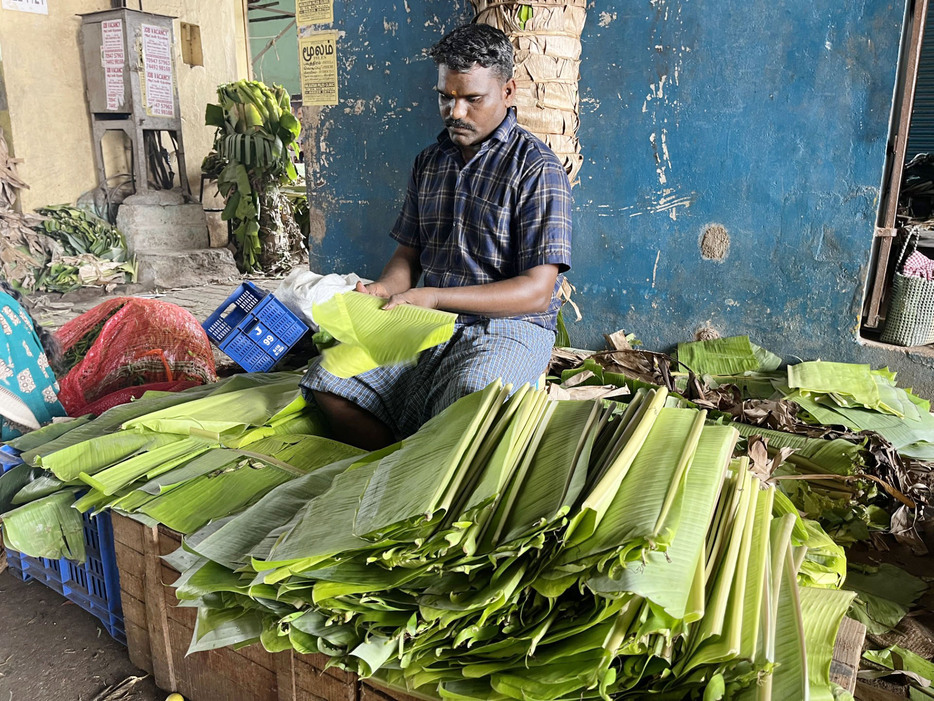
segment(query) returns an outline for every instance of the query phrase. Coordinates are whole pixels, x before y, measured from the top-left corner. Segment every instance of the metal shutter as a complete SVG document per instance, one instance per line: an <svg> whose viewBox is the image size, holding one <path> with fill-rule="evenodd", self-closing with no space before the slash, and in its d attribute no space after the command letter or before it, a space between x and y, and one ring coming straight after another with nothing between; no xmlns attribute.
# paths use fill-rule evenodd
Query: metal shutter
<svg viewBox="0 0 934 701"><path fill-rule="evenodd" d="M934 12L928 12L926 20L920 58L906 153L906 163L919 153L934 153Z"/></svg>

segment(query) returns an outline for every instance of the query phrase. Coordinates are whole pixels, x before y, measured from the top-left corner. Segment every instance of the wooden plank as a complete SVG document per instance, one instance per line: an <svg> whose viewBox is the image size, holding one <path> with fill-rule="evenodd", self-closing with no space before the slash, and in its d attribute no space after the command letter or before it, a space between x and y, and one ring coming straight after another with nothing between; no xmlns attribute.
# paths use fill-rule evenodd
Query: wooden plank
<svg viewBox="0 0 934 701"><path fill-rule="evenodd" d="M137 576L120 568L118 563L120 583L121 595L139 600L144 602L145 596L145 580L143 576Z"/></svg>
<svg viewBox="0 0 934 701"><path fill-rule="evenodd" d="M858 681L856 685L855 694L856 701L904 701L906 697L904 693L895 693L879 686L873 686L863 681Z"/></svg>
<svg viewBox="0 0 934 701"><path fill-rule="evenodd" d="M239 663L247 665L256 665L272 672L276 672L278 668L276 657L283 653L275 654L268 652L261 644L257 643L237 649L231 647L223 648L219 651L236 657L244 658ZM183 652L186 652L194 632L197 615L197 609L193 607L171 607L166 610L170 628L174 631L177 627L182 629L183 637L187 636L188 641Z"/></svg>
<svg viewBox="0 0 934 701"><path fill-rule="evenodd" d="M308 675L296 681L297 698L303 701L310 699L317 701L358 701L357 684L344 682L326 674L320 674L316 676Z"/></svg>
<svg viewBox="0 0 934 701"><path fill-rule="evenodd" d="M296 654L294 664L297 676L301 679L305 677L315 678L323 673L345 683L353 683L358 677L354 674L343 670L337 667L326 667L330 659L326 656L321 654L307 655Z"/></svg>
<svg viewBox="0 0 934 701"><path fill-rule="evenodd" d="M419 696L414 696L405 692L375 683L370 680L361 680L359 687L359 701L420 701L429 697Z"/></svg>
<svg viewBox="0 0 934 701"><path fill-rule="evenodd" d="M159 555L169 555L180 547L182 535L164 526L159 526Z"/></svg>
<svg viewBox="0 0 934 701"><path fill-rule="evenodd" d="M167 618L167 609L163 593L164 587L161 581L161 569L158 557L158 544L159 536L157 528L143 527L143 551L145 571L145 599L147 606L147 623L152 657L153 675L156 683L161 689L175 690L177 686L176 672L171 651L169 624Z"/></svg>
<svg viewBox="0 0 934 701"><path fill-rule="evenodd" d="M297 688L295 683L294 668L294 660L296 656L294 651L287 651L274 656L276 663L278 701L299 701Z"/></svg>
<svg viewBox="0 0 934 701"><path fill-rule="evenodd" d="M141 553L136 552L127 548L121 544L115 544L115 553L117 565L120 572L121 586L124 576L134 578L142 586L145 576L144 559Z"/></svg>
<svg viewBox="0 0 934 701"><path fill-rule="evenodd" d="M173 593L174 591L174 585L178 580L180 576L179 572L165 563L164 561L160 560L161 572L160 576L163 583L168 587L173 587Z"/></svg>
<svg viewBox="0 0 934 701"><path fill-rule="evenodd" d="M144 602L132 596L127 595L125 591L121 591L121 602L124 619L125 622L131 623L144 628L146 627L146 606Z"/></svg>
<svg viewBox="0 0 934 701"><path fill-rule="evenodd" d="M119 543L136 552L142 554L143 550L142 535L142 524L134 520L115 512L111 512L114 540L115 544Z"/></svg>
<svg viewBox="0 0 934 701"><path fill-rule="evenodd" d="M114 516L120 539L114 543L121 575L121 593L126 601L127 635L131 658L137 666L152 673L158 686L167 691L178 691L191 701L313 701L359 701L359 684L355 675L336 668L324 669L328 658L322 655L270 654L257 644L236 651L229 647L186 656L196 618L196 608L180 607L172 584L179 574L159 557L180 547L181 536L163 527L151 528L125 517Z"/></svg>
<svg viewBox="0 0 934 701"><path fill-rule="evenodd" d="M148 612L144 602L145 594L142 547L142 525L113 512L112 520L115 537L114 541L115 557L120 577L121 599L129 658L134 665L154 675L153 660L148 625Z"/></svg>
<svg viewBox="0 0 934 701"><path fill-rule="evenodd" d="M229 648L198 652L185 657L191 638L191 631L180 626L171 626L172 651L178 671L178 689L191 701L213 701L217 699L229 699L235 701L278 701L277 673L250 662Z"/></svg>
<svg viewBox="0 0 934 701"><path fill-rule="evenodd" d="M168 570L169 575L166 579L167 569L163 566L161 570L161 576L164 587L164 595L167 605L174 607L179 605L179 601L176 595L176 590L170 583L177 580L177 576L171 574L172 570Z"/></svg>
<svg viewBox="0 0 934 701"><path fill-rule="evenodd" d="M152 657L149 642L148 631L144 625L142 626L130 621L125 621L125 628L129 657L133 664L151 674L153 673Z"/></svg>
<svg viewBox="0 0 934 701"><path fill-rule="evenodd" d="M170 625L176 624L192 630L194 630L197 614L197 609L193 607L189 607L167 606L166 613Z"/></svg>
<svg viewBox="0 0 934 701"><path fill-rule="evenodd" d="M895 226L915 91L922 48L928 2L916 2L911 10L910 32L900 51L899 68L896 85L895 106L890 124L881 203L878 224L879 228L888 229ZM886 291L892 245L892 237L877 238L878 246L874 257L875 263L870 273L872 280L866 305L865 325L873 329L879 325L882 301Z"/></svg>
<svg viewBox="0 0 934 701"><path fill-rule="evenodd" d="M248 661L272 672L276 673L278 670L277 658L281 656L288 656L287 653L269 653L261 644L258 643L234 650L231 647L231 652L244 658Z"/></svg>
<svg viewBox="0 0 934 701"><path fill-rule="evenodd" d="M843 617L837 636L830 668L830 681L839 685L851 693L855 691L858 671L867 627L861 623L847 617Z"/></svg>
<svg viewBox="0 0 934 701"><path fill-rule="evenodd" d="M293 654L293 684L298 700L303 701L307 698L320 699L327 701L357 701L357 679L355 675L335 667L325 669L329 658L323 655L307 655Z"/></svg>

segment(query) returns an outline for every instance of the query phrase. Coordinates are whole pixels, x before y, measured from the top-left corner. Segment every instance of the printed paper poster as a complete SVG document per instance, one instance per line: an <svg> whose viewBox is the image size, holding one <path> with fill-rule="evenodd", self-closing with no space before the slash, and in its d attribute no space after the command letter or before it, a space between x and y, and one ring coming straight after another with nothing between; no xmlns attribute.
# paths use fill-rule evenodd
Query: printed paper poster
<svg viewBox="0 0 934 701"><path fill-rule="evenodd" d="M145 87L145 104L147 115L174 117L174 91L172 71L172 58L171 33L169 28L143 24L141 28Z"/></svg>
<svg viewBox="0 0 934 701"><path fill-rule="evenodd" d="M338 33L334 31L313 33L299 38L300 72L303 102L304 106L321 105L338 105L338 84L336 46Z"/></svg>
<svg viewBox="0 0 934 701"><path fill-rule="evenodd" d="M333 0L296 0L296 21L299 27L314 24L328 24L333 22Z"/></svg>
<svg viewBox="0 0 934 701"><path fill-rule="evenodd" d="M107 109L115 111L120 109L124 103L124 70L125 58L122 19L104 21L101 23L102 37L102 62L105 73L105 86L107 105Z"/></svg>
<svg viewBox="0 0 934 701"><path fill-rule="evenodd" d="M41 14L48 15L48 7L47 0L2 0L2 7L3 9Z"/></svg>

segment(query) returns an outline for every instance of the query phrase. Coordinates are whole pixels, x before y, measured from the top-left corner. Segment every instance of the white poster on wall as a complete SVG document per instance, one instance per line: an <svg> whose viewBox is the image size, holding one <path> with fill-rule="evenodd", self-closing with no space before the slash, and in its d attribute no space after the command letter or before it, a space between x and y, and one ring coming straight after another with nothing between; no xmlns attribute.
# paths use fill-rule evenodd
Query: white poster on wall
<svg viewBox="0 0 934 701"><path fill-rule="evenodd" d="M118 110L124 105L124 68L125 58L122 20L116 19L101 22L102 38L102 63L105 73L105 86L107 106L108 110Z"/></svg>
<svg viewBox="0 0 934 701"><path fill-rule="evenodd" d="M336 52L337 31L315 32L299 38L300 76L304 106L338 105L338 76Z"/></svg>
<svg viewBox="0 0 934 701"><path fill-rule="evenodd" d="M2 8L4 9L48 15L48 7L47 0L2 0Z"/></svg>
<svg viewBox="0 0 934 701"><path fill-rule="evenodd" d="M141 25L146 104L146 112L151 116L161 116L170 117L174 116L174 101L173 86L171 33L169 28L144 24Z"/></svg>
<svg viewBox="0 0 934 701"><path fill-rule="evenodd" d="M305 26L315 24L327 24L333 22L333 0L296 0L296 21L299 26Z"/></svg>

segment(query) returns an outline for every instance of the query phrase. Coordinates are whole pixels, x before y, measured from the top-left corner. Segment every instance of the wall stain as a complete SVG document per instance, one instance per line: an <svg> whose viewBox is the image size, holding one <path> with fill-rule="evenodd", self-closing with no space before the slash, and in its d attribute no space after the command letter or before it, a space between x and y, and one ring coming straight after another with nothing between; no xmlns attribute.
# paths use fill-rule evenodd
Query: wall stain
<svg viewBox="0 0 934 701"><path fill-rule="evenodd" d="M710 260L721 262L728 256L730 245L730 237L725 227L720 224L713 223L707 225L702 232L699 244L702 257L706 260Z"/></svg>

